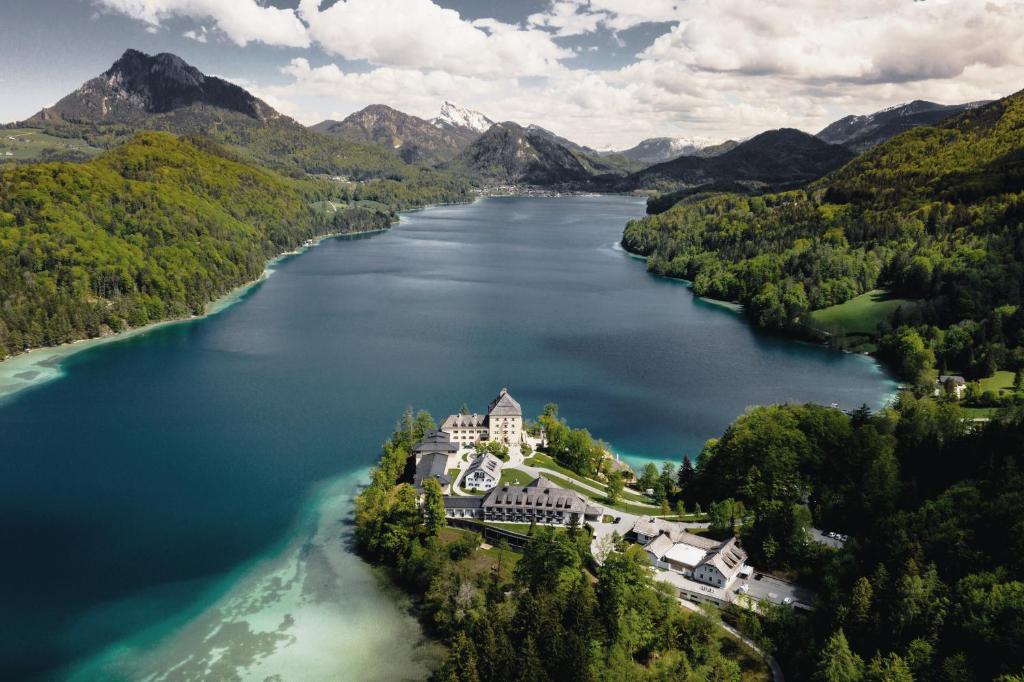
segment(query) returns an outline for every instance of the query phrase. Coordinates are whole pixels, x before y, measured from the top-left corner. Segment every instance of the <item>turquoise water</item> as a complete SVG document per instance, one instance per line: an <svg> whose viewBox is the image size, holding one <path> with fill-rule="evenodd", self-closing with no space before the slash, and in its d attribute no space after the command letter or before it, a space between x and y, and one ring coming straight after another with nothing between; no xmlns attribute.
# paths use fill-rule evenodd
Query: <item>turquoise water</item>
<svg viewBox="0 0 1024 682"><path fill-rule="evenodd" d="M276 272L239 302L214 316L83 351L63 361L64 377L0 402L0 525L9 553L0 570L0 601L6 636L0 642L0 677L136 678L162 671L171 679L233 671L257 680L303 662L302 679L395 679L421 676L433 659L417 628L362 564L345 550L347 499L403 409L409 405L442 416L465 402L478 411L505 385L531 415L555 401L572 424L585 426L634 461L692 456L749 405L790 400L879 405L894 385L868 358L839 354L754 331L732 310L694 298L683 283L647 275L641 262L616 247L625 220L642 214L643 203L625 197L489 199L410 214L390 232L330 241L275 266Z"/></svg>

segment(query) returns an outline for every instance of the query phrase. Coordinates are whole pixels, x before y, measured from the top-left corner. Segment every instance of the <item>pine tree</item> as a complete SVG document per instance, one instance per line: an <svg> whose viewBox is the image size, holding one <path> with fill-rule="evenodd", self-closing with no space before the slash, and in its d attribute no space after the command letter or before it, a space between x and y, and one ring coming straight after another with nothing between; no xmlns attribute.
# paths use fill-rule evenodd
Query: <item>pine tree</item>
<svg viewBox="0 0 1024 682"><path fill-rule="evenodd" d="M850 650L847 640L841 628L831 636L820 654L818 669L816 677L816 682L859 682L863 676L863 661Z"/></svg>
<svg viewBox="0 0 1024 682"><path fill-rule="evenodd" d="M477 652L474 644L463 631L460 631L453 642L447 658L437 677L445 682L479 682L480 678L477 669Z"/></svg>
<svg viewBox="0 0 1024 682"><path fill-rule="evenodd" d="M427 478L423 483L424 500L423 505L423 514L427 537L436 537L440 531L446 524L443 491L435 478Z"/></svg>

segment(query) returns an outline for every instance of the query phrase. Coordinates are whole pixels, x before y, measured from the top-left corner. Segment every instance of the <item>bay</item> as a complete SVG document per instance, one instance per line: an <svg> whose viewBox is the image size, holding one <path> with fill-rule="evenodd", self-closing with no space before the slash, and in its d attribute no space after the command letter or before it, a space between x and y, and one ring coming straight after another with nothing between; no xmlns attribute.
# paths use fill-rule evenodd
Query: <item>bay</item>
<svg viewBox="0 0 1024 682"><path fill-rule="evenodd" d="M693 456L749 405L793 401L881 406L896 385L870 358L842 354L755 331L733 310L692 296L685 283L647 275L643 263L617 247L625 220L642 215L643 203L627 196L493 199L411 213L389 232L329 240L302 255L276 263L274 275L218 314L84 350L63 360L59 378L0 402L0 530L8 554L0 566L0 612L6 635L0 642L0 678L183 679L229 675L257 679L294 670L301 679L400 679L421 677L438 654L396 598L347 548L349 500L405 406L428 409L439 419L465 402L478 412L505 385L532 416L554 401L571 424L586 427L633 463Z"/></svg>

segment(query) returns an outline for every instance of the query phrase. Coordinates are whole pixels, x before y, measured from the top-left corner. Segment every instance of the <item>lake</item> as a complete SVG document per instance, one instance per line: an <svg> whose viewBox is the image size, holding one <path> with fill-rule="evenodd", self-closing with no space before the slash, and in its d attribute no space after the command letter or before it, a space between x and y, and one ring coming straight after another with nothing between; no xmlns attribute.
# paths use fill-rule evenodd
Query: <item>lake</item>
<svg viewBox="0 0 1024 682"><path fill-rule="evenodd" d="M389 232L335 239L275 265L275 274L218 314L87 349L64 360L60 378L0 401L0 521L7 558L0 569L0 600L5 636L0 643L0 678L183 679L210 677L385 680L422 678L438 654L396 597L347 549L349 500L406 406L428 409L439 420L465 403L478 412L505 385L531 417L554 401L572 426L585 426L633 463L693 456L749 405L793 401L880 406L896 385L872 360L759 333L728 307L694 298L685 283L652 276L617 244L626 220L643 214L643 202L625 197L497 198L412 213Z"/></svg>

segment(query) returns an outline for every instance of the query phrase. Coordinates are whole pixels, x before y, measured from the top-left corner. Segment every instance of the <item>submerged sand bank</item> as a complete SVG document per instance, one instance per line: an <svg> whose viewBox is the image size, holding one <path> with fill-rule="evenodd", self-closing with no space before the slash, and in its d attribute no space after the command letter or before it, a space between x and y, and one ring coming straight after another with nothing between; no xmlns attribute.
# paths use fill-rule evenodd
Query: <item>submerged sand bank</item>
<svg viewBox="0 0 1024 682"><path fill-rule="evenodd" d="M317 488L285 541L222 581L223 587L182 624L169 622L112 645L99 655L68 672L67 678L76 682L99 680L242 680L379 681L424 679L439 662L444 649L425 637L416 619L407 611L408 600L384 584L377 573L347 549L352 531L350 520L353 499L369 470L361 470L330 480Z"/></svg>

